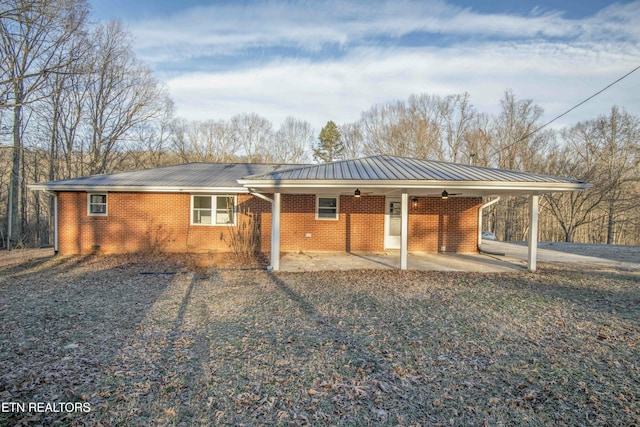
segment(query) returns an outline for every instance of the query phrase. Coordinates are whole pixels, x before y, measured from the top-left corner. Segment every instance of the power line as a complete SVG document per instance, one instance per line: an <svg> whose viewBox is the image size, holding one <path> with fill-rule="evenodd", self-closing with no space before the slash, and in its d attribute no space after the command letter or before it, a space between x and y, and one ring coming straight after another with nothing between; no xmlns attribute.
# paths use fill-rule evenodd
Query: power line
<svg viewBox="0 0 640 427"><path fill-rule="evenodd" d="M517 144L522 141L526 139L555 121L584 104L616 84L624 79L639 69L640 69L640 66L638 66L623 76L619 78L602 89L587 98L546 123L525 135L515 142L504 148L505 149Z"/></svg>

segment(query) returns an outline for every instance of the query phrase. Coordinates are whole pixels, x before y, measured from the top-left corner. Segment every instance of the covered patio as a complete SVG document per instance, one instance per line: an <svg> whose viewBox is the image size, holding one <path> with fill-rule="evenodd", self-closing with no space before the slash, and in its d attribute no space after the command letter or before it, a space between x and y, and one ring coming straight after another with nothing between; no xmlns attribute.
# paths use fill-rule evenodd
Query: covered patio
<svg viewBox="0 0 640 427"><path fill-rule="evenodd" d="M527 196L529 201L529 230L527 254L525 269L536 271L537 253L539 196L544 193L580 191L590 187L588 183L573 179L419 159L380 155L370 157L274 171L264 174L244 177L237 182L246 187L250 194L270 202L272 207L271 224L271 269L276 270L288 269L287 264L294 265L293 255L288 259L281 259L281 229L282 195L309 194L330 191L343 196L358 198L368 196L383 196L387 200L397 200L396 204L386 210L385 215L388 222L392 208L397 210L397 251L387 252L388 246L385 240L385 252L375 255L371 253L364 255L350 250L340 258L340 262L352 265L362 264L368 266L362 268L398 268L402 270L414 268L423 269L441 264L438 257L447 257L455 264L467 263L472 266L478 260L480 268L513 269L512 265L503 263L486 255L478 254L431 253L418 256L415 252L409 253L409 243L410 201L423 197L450 200L454 198L474 198L488 201L477 208L477 244L481 242L482 222L482 210L499 200L501 196L514 195ZM312 257L304 262L308 266L313 261ZM444 248L439 247L437 252L447 252Z"/></svg>

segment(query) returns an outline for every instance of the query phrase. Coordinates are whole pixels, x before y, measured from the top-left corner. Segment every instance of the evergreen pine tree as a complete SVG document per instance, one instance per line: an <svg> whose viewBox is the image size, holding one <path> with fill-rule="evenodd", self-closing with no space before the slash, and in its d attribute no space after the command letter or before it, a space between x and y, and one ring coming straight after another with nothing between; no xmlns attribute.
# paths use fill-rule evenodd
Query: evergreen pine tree
<svg viewBox="0 0 640 427"><path fill-rule="evenodd" d="M344 151L344 146L342 142L340 133L336 124L332 121L328 121L324 128L321 131L318 138L319 141L316 147L314 147L314 158L319 161L326 162L331 162L340 159Z"/></svg>

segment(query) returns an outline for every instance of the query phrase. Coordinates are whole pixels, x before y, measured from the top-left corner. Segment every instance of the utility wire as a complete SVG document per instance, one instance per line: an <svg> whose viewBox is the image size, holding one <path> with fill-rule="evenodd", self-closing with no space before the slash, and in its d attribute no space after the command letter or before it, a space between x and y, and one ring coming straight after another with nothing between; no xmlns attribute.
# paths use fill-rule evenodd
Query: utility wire
<svg viewBox="0 0 640 427"><path fill-rule="evenodd" d="M555 121L584 104L611 87L624 79L636 71L640 69L640 66L638 66L623 76L619 78L602 89L587 98L546 123L525 135L515 142L506 147L499 151L501 151L512 146L517 144L522 141L526 139Z"/></svg>

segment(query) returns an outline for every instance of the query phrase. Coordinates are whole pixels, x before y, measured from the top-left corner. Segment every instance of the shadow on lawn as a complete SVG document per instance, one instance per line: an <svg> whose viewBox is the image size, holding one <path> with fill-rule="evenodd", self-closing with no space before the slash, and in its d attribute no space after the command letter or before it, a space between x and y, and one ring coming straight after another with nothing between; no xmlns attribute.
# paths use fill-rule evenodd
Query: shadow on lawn
<svg viewBox="0 0 640 427"><path fill-rule="evenodd" d="M92 391L104 373L104 369L122 349L128 338L139 326L149 311L171 283L173 276L142 277L139 273L150 265L148 260L135 261L132 257L90 256L48 257L16 264L0 270L0 297L3 303L0 307L0 356L0 390L3 400L18 402L50 402L62 400L80 403L84 391ZM66 424L66 413L49 413L36 414L24 413L2 414L0 424L14 425L29 421L41 424ZM73 415L75 419L83 420L83 413Z"/></svg>
<svg viewBox="0 0 640 427"><path fill-rule="evenodd" d="M0 273L4 276L12 276L28 274L48 263L54 263L57 258L52 252L50 256L34 258L26 258L23 260L4 265L0 265Z"/></svg>
<svg viewBox="0 0 640 427"><path fill-rule="evenodd" d="M344 345L352 356L358 367L368 372L373 373L381 372L383 369L381 357L365 350L366 346L355 336L346 332L342 329L334 324L321 313L310 303L297 293L275 274L271 271L267 271L268 276L283 293L290 299L296 303L309 318L321 328L321 335L329 337L338 345Z"/></svg>
<svg viewBox="0 0 640 427"><path fill-rule="evenodd" d="M209 361L210 339L207 333L208 329L206 324L197 329L195 334L185 333L185 319L189 308L194 306L199 301L194 301L194 290L203 279L196 274L191 274L184 294L178 308L176 317L166 335L165 339L166 343L161 350L157 364L158 370L157 374L160 382L155 385L159 389L169 386L165 380L172 377L174 368L181 363L177 358L177 353L176 349L180 347L180 340L187 336L194 341L189 347L190 368L185 372L180 372L183 384L194 384L202 377L204 367ZM205 280L224 281L217 273L210 273Z"/></svg>

